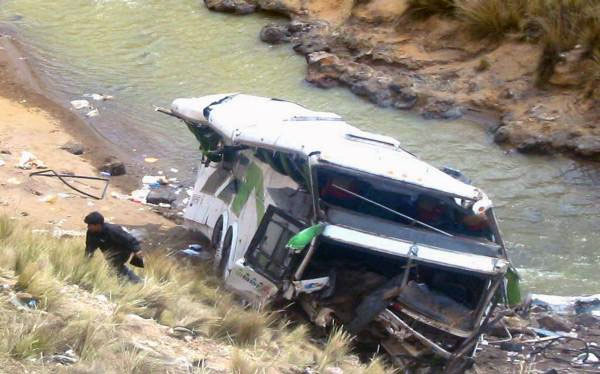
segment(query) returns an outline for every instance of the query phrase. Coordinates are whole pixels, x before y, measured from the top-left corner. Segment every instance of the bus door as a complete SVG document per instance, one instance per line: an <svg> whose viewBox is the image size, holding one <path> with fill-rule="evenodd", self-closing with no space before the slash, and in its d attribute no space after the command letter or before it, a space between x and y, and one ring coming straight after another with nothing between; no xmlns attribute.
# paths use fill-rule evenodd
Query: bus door
<svg viewBox="0 0 600 374"><path fill-rule="evenodd" d="M245 256L237 261L226 280L227 286L247 299L254 304L264 304L280 290L284 279L290 275L294 251L286 246L289 240L305 226L298 220L290 216L275 206L270 204L246 252Z"/></svg>

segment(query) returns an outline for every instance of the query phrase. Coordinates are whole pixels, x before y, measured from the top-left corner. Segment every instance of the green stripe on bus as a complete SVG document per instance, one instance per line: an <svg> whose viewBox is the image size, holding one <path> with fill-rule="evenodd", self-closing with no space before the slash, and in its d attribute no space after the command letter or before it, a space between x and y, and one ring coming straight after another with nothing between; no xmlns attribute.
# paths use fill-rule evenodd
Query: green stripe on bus
<svg viewBox="0 0 600 374"><path fill-rule="evenodd" d="M246 174L245 179L242 181L234 200L233 199L232 208L233 213L239 216L240 213L246 204L253 190L255 192L257 220L260 222L265 212L264 201L264 184L262 171L254 162L249 165Z"/></svg>

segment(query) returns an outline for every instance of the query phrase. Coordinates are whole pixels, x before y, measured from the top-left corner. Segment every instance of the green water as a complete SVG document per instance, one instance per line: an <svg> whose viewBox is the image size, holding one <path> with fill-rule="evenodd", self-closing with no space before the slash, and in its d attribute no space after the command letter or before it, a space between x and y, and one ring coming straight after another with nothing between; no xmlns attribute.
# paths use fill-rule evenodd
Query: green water
<svg viewBox="0 0 600 374"><path fill-rule="evenodd" d="M195 141L183 126L152 111L152 104L167 106L173 98L224 92L242 92L289 99L316 110L333 111L343 116L349 122L362 128L394 136L410 151L438 166L448 165L461 169L494 200L512 259L520 270L527 288L539 292L562 294L598 293L600 289L599 252L600 234L600 190L594 186L600 181L599 169L561 158L527 157L516 154L507 154L492 143L490 138L478 125L465 122L447 122L425 121L406 113L378 108L356 97L344 89L319 90L303 82L305 63L303 58L294 54L289 46L271 46L261 43L257 36L262 25L275 19L259 15L240 17L208 12L199 0L0 0L0 23L15 29L28 48L32 61L54 94L65 103L86 93L104 93L116 96L115 100L99 103L100 116L89 120L105 137L127 150L138 160L147 155L161 158L165 165L191 171L197 156Z"/></svg>

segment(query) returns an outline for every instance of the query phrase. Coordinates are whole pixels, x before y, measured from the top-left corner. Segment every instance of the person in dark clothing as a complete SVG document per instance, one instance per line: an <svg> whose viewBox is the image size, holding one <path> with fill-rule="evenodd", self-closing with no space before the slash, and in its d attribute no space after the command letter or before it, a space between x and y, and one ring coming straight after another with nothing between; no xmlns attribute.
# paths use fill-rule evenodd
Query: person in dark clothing
<svg viewBox="0 0 600 374"><path fill-rule="evenodd" d="M86 238L86 242L85 255L91 259L96 249L100 248L107 261L117 272L120 277L125 278L134 283L139 283L141 280L135 273L128 268L126 264L135 256L137 263L133 262L131 263L140 266L142 254L139 241L130 234L125 231L121 226L104 222L104 217L98 212L92 212L85 217L84 221L88 227Z"/></svg>

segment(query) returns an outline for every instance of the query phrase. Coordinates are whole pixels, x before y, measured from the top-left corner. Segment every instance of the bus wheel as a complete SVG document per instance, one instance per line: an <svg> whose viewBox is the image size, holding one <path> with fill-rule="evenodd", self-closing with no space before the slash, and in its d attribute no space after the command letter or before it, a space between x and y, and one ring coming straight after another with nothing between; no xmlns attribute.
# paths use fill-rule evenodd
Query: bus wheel
<svg viewBox="0 0 600 374"><path fill-rule="evenodd" d="M231 226L230 226L227 231L224 238L222 246L221 255L218 268L218 273L220 277L225 277L225 270L227 266L229 259L232 244L233 236L233 230Z"/></svg>
<svg viewBox="0 0 600 374"><path fill-rule="evenodd" d="M222 235L223 231L223 224L224 220L222 215L221 215L216 222L212 232L211 240L211 244L213 248L218 249L220 245Z"/></svg>

